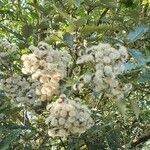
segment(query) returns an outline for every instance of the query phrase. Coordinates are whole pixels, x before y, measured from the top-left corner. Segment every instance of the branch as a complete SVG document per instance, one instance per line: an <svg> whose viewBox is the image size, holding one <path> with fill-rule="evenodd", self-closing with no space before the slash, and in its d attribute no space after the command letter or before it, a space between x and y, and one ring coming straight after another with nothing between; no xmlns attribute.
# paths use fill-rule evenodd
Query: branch
<svg viewBox="0 0 150 150"><path fill-rule="evenodd" d="M131 148L135 147L139 144L145 142L150 139L150 133L146 134L145 134L134 140L130 143L131 147Z"/></svg>
<svg viewBox="0 0 150 150"><path fill-rule="evenodd" d="M102 20L103 18L107 13L109 9L110 8L106 8L102 13L99 18L98 23L97 21L97 26L102 23Z"/></svg>

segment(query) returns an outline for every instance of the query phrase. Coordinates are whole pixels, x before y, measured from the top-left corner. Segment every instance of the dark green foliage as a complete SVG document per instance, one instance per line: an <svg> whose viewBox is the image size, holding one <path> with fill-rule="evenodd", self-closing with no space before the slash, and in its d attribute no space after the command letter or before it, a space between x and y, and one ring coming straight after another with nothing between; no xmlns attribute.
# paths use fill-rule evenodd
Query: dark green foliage
<svg viewBox="0 0 150 150"><path fill-rule="evenodd" d="M11 130L9 134L8 132L8 136L7 134L0 142L0 148L1 150L5 150L9 149L10 145L16 140L17 140L18 137L20 132L22 131L20 130Z"/></svg>

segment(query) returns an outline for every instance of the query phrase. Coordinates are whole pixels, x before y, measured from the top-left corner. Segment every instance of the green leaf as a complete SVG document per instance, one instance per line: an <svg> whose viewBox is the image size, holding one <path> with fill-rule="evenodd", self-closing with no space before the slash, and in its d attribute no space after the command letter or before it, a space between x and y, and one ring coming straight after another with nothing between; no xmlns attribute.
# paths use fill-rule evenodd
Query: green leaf
<svg viewBox="0 0 150 150"><path fill-rule="evenodd" d="M116 100L116 104L119 110L123 116L124 117L124 121L126 121L126 108L127 110L125 102L121 100Z"/></svg>
<svg viewBox="0 0 150 150"><path fill-rule="evenodd" d="M61 15L59 16L61 16L67 20L70 21L71 20L70 15L65 12L60 8L56 7L56 5L53 5L53 7L56 11L57 12Z"/></svg>
<svg viewBox="0 0 150 150"><path fill-rule="evenodd" d="M102 24L98 26L94 25L87 25L82 29L81 30L82 33L86 33L86 34L95 32L102 33L106 31L108 31L112 30L112 27L106 24Z"/></svg>
<svg viewBox="0 0 150 150"><path fill-rule="evenodd" d="M27 24L23 26L22 29L22 33L23 37L27 38L31 36L33 32L33 27L34 26L30 25Z"/></svg>
<svg viewBox="0 0 150 150"><path fill-rule="evenodd" d="M69 46L67 47L73 48L73 36L68 32L66 32L63 37L64 42Z"/></svg>
<svg viewBox="0 0 150 150"><path fill-rule="evenodd" d="M80 5L84 0L73 0L73 4L74 3L76 7L79 7Z"/></svg>
<svg viewBox="0 0 150 150"><path fill-rule="evenodd" d="M140 110L138 104L136 100L131 99L131 106L135 114L137 119L138 119L140 112Z"/></svg>
<svg viewBox="0 0 150 150"><path fill-rule="evenodd" d="M73 21L70 22L68 27L66 29L67 32L73 32L78 29L83 27L83 25L85 25L87 21L88 18L91 18L88 16L86 17L80 18L72 22Z"/></svg>
<svg viewBox="0 0 150 150"><path fill-rule="evenodd" d="M82 138L83 138L88 149L89 150L102 150L107 149L107 144L105 140L106 140L105 134L106 135L105 127L103 127L99 125L96 125L94 126L85 132L82 136Z"/></svg>
<svg viewBox="0 0 150 150"><path fill-rule="evenodd" d="M137 49L131 49L130 51L129 49L129 54L134 58L136 58L134 59L138 61L137 62L141 64L145 64L147 61L147 60L143 54Z"/></svg>
<svg viewBox="0 0 150 150"><path fill-rule="evenodd" d="M121 140L121 135L120 130L116 129L113 129L109 131L106 133L106 138L109 146L111 150L118 150L119 147L120 149L121 144L120 146L121 142L120 138Z"/></svg>
<svg viewBox="0 0 150 150"><path fill-rule="evenodd" d="M125 71L129 71L136 68L136 65L130 62L128 62L124 64L125 70Z"/></svg>
<svg viewBox="0 0 150 150"><path fill-rule="evenodd" d="M147 70L145 71L139 76L138 81L141 82L150 82L150 70Z"/></svg>
<svg viewBox="0 0 150 150"><path fill-rule="evenodd" d="M73 22L73 25L77 28L82 26L86 23L86 19L84 18L79 18L79 19Z"/></svg>
<svg viewBox="0 0 150 150"><path fill-rule="evenodd" d="M12 130L6 137L5 135L5 139L4 137L0 143L0 150L5 150L9 149L10 144L11 144L17 139L19 134L21 131L22 130Z"/></svg>
<svg viewBox="0 0 150 150"><path fill-rule="evenodd" d="M74 135L70 137L69 136L68 141L67 150L79 150L80 148L80 146L84 145L84 143L83 139L81 139L78 135Z"/></svg>
<svg viewBox="0 0 150 150"><path fill-rule="evenodd" d="M148 26L147 26L143 24L137 26L131 31L130 32L127 37L127 39L133 42L136 41L136 40L141 38L148 30Z"/></svg>

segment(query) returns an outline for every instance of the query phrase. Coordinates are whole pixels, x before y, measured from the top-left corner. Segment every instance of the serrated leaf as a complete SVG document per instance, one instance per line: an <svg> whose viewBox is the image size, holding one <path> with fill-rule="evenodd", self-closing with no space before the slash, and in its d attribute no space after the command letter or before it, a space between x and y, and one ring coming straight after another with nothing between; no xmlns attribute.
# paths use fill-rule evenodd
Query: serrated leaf
<svg viewBox="0 0 150 150"><path fill-rule="evenodd" d="M68 32L66 32L63 37L64 42L71 48L73 48L73 36Z"/></svg>
<svg viewBox="0 0 150 150"><path fill-rule="evenodd" d="M136 68L136 65L130 62L128 62L124 64L125 70L125 71L129 71Z"/></svg>
<svg viewBox="0 0 150 150"><path fill-rule="evenodd" d="M121 136L120 130L116 129L114 129L109 131L106 133L106 138L110 149L113 150L118 150L119 147L120 149L121 140L120 142Z"/></svg>
<svg viewBox="0 0 150 150"><path fill-rule="evenodd" d="M130 51L129 49L129 54L134 58L136 59L138 63L143 64L144 64L148 61L147 60L143 54L137 49L131 49Z"/></svg>
<svg viewBox="0 0 150 150"><path fill-rule="evenodd" d="M133 42L136 41L136 40L141 38L148 30L148 26L147 26L143 24L139 25L134 28L133 28L132 32L131 30L127 37L127 39Z"/></svg>

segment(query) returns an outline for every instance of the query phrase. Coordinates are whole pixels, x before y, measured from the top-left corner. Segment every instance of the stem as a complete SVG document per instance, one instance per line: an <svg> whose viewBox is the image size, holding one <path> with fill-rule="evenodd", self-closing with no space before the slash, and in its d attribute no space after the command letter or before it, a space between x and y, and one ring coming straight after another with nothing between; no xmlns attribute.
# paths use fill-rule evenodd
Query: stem
<svg viewBox="0 0 150 150"><path fill-rule="evenodd" d="M97 26L102 23L102 20L103 18L107 13L109 9L110 8L106 8L102 13L99 18L98 23L97 21Z"/></svg>
<svg viewBox="0 0 150 150"><path fill-rule="evenodd" d="M145 142L150 139L150 133L146 134L145 134L141 136L135 140L134 139L131 143L131 147L135 147L139 144Z"/></svg>
<svg viewBox="0 0 150 150"><path fill-rule="evenodd" d="M64 143L62 139L60 138L59 138L61 142L61 143L65 150L67 150L67 148Z"/></svg>

